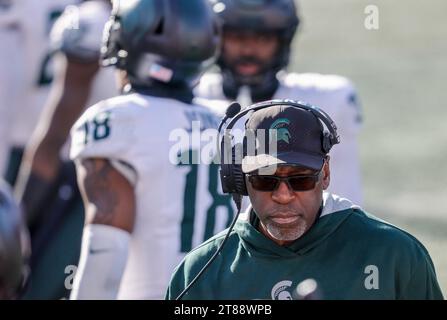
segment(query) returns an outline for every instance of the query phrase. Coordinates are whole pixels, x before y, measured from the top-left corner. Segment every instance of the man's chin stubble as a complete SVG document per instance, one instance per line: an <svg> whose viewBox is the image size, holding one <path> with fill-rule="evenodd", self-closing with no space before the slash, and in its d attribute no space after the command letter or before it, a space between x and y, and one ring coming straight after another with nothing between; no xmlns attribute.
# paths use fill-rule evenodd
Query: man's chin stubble
<svg viewBox="0 0 447 320"><path fill-rule="evenodd" d="M308 228L307 227L307 223L303 221L303 222L299 224L295 227L293 229L295 230L289 230L292 228L282 228L286 230L281 230L281 228L277 226L272 226L272 224L266 225L266 229L270 236L280 241L293 241L297 240L303 236L306 232Z"/></svg>

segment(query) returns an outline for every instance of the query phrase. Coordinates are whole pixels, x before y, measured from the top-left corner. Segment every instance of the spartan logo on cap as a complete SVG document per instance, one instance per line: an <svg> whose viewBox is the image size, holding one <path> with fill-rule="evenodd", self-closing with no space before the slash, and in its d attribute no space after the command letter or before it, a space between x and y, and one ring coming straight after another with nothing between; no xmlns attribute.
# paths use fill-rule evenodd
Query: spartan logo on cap
<svg viewBox="0 0 447 320"><path fill-rule="evenodd" d="M275 121L270 127L270 129L276 129L277 131L277 141L283 141L289 144L290 142L291 135L287 127L290 123L290 120L289 120L285 118L280 118Z"/></svg>
<svg viewBox="0 0 447 320"><path fill-rule="evenodd" d="M290 292L288 290L292 285L292 281L288 280L283 280L274 285L271 292L271 296L272 300L292 300L292 296Z"/></svg>

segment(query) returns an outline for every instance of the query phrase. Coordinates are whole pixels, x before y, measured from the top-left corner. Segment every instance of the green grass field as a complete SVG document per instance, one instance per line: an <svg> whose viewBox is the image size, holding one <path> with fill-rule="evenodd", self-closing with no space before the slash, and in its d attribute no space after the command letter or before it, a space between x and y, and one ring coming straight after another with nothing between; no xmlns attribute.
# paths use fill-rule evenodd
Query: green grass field
<svg viewBox="0 0 447 320"><path fill-rule="evenodd" d="M447 117L447 27L445 20L447 1L442 0L419 1L415 0L399 1L329 0L301 0L299 4L302 18L301 30L295 40L290 70L301 72L314 72L342 74L352 79L358 90L363 107L365 124L360 140L366 208L371 213L403 228L417 237L427 248L432 256L443 292L447 295L447 201L447 172L446 168L447 148L447 132L445 124ZM379 12L379 30L367 30L364 25L366 5L377 5Z"/></svg>

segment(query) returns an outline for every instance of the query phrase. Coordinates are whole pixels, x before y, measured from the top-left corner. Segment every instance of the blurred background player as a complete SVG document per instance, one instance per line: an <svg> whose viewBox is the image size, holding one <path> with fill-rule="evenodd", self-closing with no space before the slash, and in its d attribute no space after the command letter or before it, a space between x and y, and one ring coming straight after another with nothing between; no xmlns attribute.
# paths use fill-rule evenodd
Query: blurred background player
<svg viewBox="0 0 447 320"><path fill-rule="evenodd" d="M76 162L79 183L86 209L86 222L78 271L75 278L71 299L162 299L174 267L180 262L185 253L228 225L234 216L230 197L221 195L218 188L218 165L202 163L200 142L193 138L208 128L217 128L218 121L209 109L191 104L193 97L192 88L205 68L213 63L220 39L219 27L207 0L141 0L131 1L123 0L114 2L113 18L106 28L108 32L104 54L104 65L114 65L125 72L129 82L124 95L100 102L86 111L72 128L72 145L70 155Z"/></svg>
<svg viewBox="0 0 447 320"><path fill-rule="evenodd" d="M0 177L3 176L9 152L9 141L11 133L10 125L13 120L14 112L20 105L20 91L23 85L24 63L22 44L23 40L18 29L19 24L16 15L18 2L10 0L0 1L0 42L2 45L0 52L0 148Z"/></svg>
<svg viewBox="0 0 447 320"><path fill-rule="evenodd" d="M396 300L443 300L432 260L426 248L412 235L365 212L347 199L330 193L322 193L330 185L330 163L326 160L331 147L339 143L337 131L330 118L321 112L318 107L298 104L290 100L276 100L252 106L258 110L253 111L245 124L248 144L253 139L264 141L277 138L277 148L273 155L260 145L243 153L241 164L221 168L227 175L222 184L223 190L240 195L248 195L252 206L238 220L233 229L215 236L189 253L175 271L166 294L167 299L206 300L223 300L258 299L289 300L295 298L319 298L319 290L323 299L338 300ZM318 283L318 291L315 282L306 291L299 283L313 277ZM236 158L234 147L229 143L222 143L223 154L229 152ZM204 265L209 266L200 279L196 277ZM283 124L279 129L273 126L279 122ZM323 121L329 127L327 132L323 125ZM219 246L227 239L226 246ZM216 256L216 248L221 249ZM297 291L292 289L298 284ZM198 279L194 284L191 279ZM370 273L370 268L376 272Z"/></svg>
<svg viewBox="0 0 447 320"><path fill-rule="evenodd" d="M0 175L5 177L10 184L14 185L24 147L36 124L37 120L49 91L49 87L52 77L52 68L49 39L49 33L54 22L67 5L75 3L75 0L45 0L41 1L27 0L20 1L13 0L2 2L0 21L2 48L0 55L2 56L1 83L0 131L2 135L0 145L1 158L0 163Z"/></svg>
<svg viewBox="0 0 447 320"><path fill-rule="evenodd" d="M76 6L69 6L55 23L51 32L51 50L54 62L54 80L51 87L51 91L32 137L27 146L21 167L19 179L16 184L16 192L23 205L32 235L33 254L31 260L32 273L30 283L24 298L55 299L69 296L70 281L66 282L66 278L72 277L79 258L81 240L84 218L82 200L77 187L74 165L68 159L68 148L63 148L68 136L69 130L86 106L117 94L113 70L99 69L99 59L104 25L110 16L111 6L109 0L91 0Z"/></svg>
<svg viewBox="0 0 447 320"><path fill-rule="evenodd" d="M26 278L27 272L27 264L30 251L28 234L18 205L14 200L8 185L0 178L0 300L5 299L14 299L18 297Z"/></svg>
<svg viewBox="0 0 447 320"><path fill-rule="evenodd" d="M217 15L221 18L223 25L223 48L218 63L221 72L205 74L194 91L196 95L207 99L226 100L237 100L244 107L256 102L272 99L286 99L299 100L320 106L337 123L342 143L331 152L332 177L330 191L348 198L358 205L363 203L357 138L361 122L360 110L356 97L355 89L349 80L341 76L312 73L285 73L284 69L288 66L292 41L299 24L297 9L293 0L210 0ZM225 111L221 103L213 102L209 105L222 115ZM196 102L201 103L199 98Z"/></svg>

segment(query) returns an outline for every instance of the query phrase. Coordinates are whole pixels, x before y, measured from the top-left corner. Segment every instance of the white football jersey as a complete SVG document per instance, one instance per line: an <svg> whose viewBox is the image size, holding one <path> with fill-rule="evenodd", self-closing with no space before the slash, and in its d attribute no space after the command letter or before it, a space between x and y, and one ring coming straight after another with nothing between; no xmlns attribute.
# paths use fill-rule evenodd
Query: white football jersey
<svg viewBox="0 0 447 320"><path fill-rule="evenodd" d="M52 25L57 18L62 13L66 6L77 2L77 0L17 0L13 1L12 10L8 20L15 25L18 31L22 34L24 55L23 67L25 72L23 81L24 89L22 93L24 100L16 109L13 127L11 132L13 145L23 146L28 140L35 126L40 113L45 102L49 91L49 85L52 79L52 70L49 39L49 35Z"/></svg>
<svg viewBox="0 0 447 320"><path fill-rule="evenodd" d="M78 50L74 53L81 56L88 56L98 62L102 39L103 28L110 15L111 8L109 4L103 0L91 1L76 5L80 0L24 0L16 15L17 22L25 40L23 47L25 54L25 81L24 102L15 112L14 128L12 132L12 144L19 146L25 145L34 130L42 110L50 93L53 76L53 63L52 55L58 51L70 54L59 44L64 43L70 43ZM114 79L114 72L112 68L99 70L93 82L88 106L104 99L114 96L118 93Z"/></svg>
<svg viewBox="0 0 447 320"><path fill-rule="evenodd" d="M222 194L217 164L208 165L202 161L215 154L215 140L208 141L215 133L217 119L208 109L201 106L186 104L173 99L154 97L133 93L101 102L88 109L76 123L72 130L72 145L70 155L72 159L77 160L88 158L103 158L124 163L133 168L136 174L129 179L134 186L136 198L136 219L130 245L128 259L118 297L122 299L162 299L173 271L187 252L217 232L228 226L234 215L231 197Z"/></svg>
<svg viewBox="0 0 447 320"><path fill-rule="evenodd" d="M335 75L325 75L313 73L305 73L301 74L289 73L280 80L280 85L272 99L288 99L306 102L319 107L330 116L337 126L340 137L341 143L334 146L330 153L330 158L331 179L328 191L344 197L359 205L363 204L363 199L360 174L359 152L357 138L361 125L361 111L356 98L356 92L350 81L343 77ZM228 105L222 87L222 78L220 74L210 73L204 75L195 89L196 103L202 104L223 115ZM242 99L246 101L240 101L243 107L250 98ZM243 127L240 123L237 127Z"/></svg>
<svg viewBox="0 0 447 320"><path fill-rule="evenodd" d="M14 112L23 102L21 92L23 84L23 77L24 71L23 60L23 42L15 27L11 25L0 25L0 42L1 46L0 55L0 176L4 174L9 149L11 133L11 124L14 120Z"/></svg>

